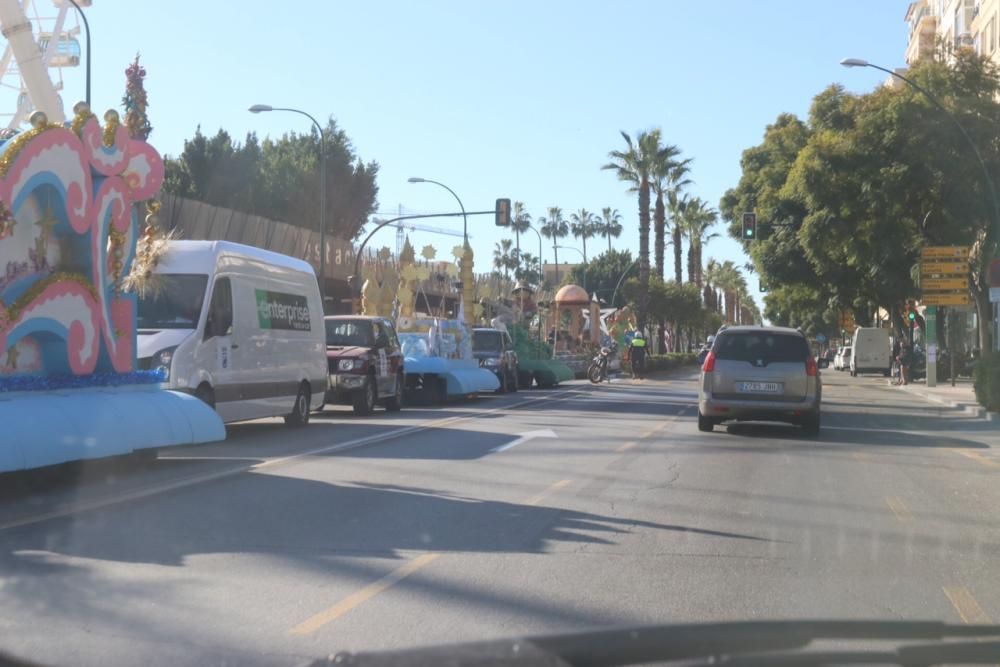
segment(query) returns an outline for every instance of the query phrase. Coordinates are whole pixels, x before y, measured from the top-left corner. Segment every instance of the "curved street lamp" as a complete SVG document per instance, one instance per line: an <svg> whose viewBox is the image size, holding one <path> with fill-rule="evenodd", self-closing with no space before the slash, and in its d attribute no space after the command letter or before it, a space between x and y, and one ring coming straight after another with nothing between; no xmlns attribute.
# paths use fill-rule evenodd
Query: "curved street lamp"
<svg viewBox="0 0 1000 667"><path fill-rule="evenodd" d="M1000 205L993 180L978 148L955 114L944 107L932 94L909 78L895 71L869 62L863 59L853 58L846 58L840 61L841 65L848 68L867 67L884 72L904 82L927 98L936 108L947 116L958 129L972 150L981 168L993 205L994 223L997 236L997 242L1000 243Z"/></svg>
<svg viewBox="0 0 1000 667"><path fill-rule="evenodd" d="M321 299L325 305L325 291L326 245L326 191L327 187L325 137L323 128L313 116L304 111L292 108L274 107L262 104L255 104L247 110L255 114L274 111L282 111L300 114L310 119L319 132L320 142L320 205L320 261L319 272L320 276L319 283Z"/></svg>
<svg viewBox="0 0 1000 667"><path fill-rule="evenodd" d="M419 177L412 177L408 178L408 183L431 183L439 186L445 189L452 194L458 203L463 215L463 233L464 245L468 245L467 215L463 204L461 200L455 192L448 186L438 181Z"/></svg>
<svg viewBox="0 0 1000 667"><path fill-rule="evenodd" d="M584 260L582 264L583 268L583 284L582 286L586 292L586 278L587 270L588 266L584 256L581 250L577 248L569 246L553 246L558 249L573 250L579 253Z"/></svg>

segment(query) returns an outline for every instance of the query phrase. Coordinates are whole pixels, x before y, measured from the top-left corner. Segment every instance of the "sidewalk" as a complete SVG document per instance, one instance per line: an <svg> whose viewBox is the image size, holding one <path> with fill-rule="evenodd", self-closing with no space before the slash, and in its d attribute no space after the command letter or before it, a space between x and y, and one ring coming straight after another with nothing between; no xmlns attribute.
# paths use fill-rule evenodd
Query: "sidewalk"
<svg viewBox="0 0 1000 667"><path fill-rule="evenodd" d="M928 388L924 379L906 385L894 386L896 388L921 397L929 401L945 405L949 407L959 409L972 416L993 421L1000 421L1000 415L989 412L979 404L975 397L972 380L965 378L956 379L956 386L952 387L950 381L938 382L937 386Z"/></svg>

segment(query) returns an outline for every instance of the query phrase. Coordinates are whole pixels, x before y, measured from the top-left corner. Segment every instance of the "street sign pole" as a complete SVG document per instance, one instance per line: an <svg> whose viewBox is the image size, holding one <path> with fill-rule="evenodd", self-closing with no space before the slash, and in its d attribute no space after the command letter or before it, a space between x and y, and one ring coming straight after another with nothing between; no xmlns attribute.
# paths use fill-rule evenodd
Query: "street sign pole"
<svg viewBox="0 0 1000 667"><path fill-rule="evenodd" d="M935 387L937 384L936 362L937 352L937 306L928 306L924 311L926 346L926 387Z"/></svg>

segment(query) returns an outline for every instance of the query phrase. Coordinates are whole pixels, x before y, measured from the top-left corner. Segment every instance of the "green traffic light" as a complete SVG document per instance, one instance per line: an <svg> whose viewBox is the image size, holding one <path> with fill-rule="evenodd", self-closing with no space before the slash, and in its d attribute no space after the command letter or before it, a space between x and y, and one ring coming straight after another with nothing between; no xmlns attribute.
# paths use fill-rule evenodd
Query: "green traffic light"
<svg viewBox="0 0 1000 667"><path fill-rule="evenodd" d="M910 321L914 321L916 317L916 315L913 311L909 312L908 317Z"/></svg>

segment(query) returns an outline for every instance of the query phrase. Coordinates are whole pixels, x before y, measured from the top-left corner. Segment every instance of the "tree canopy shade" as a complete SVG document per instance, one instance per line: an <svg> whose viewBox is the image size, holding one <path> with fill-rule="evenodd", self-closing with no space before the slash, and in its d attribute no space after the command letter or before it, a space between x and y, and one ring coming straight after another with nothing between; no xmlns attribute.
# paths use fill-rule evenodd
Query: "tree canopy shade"
<svg viewBox="0 0 1000 667"><path fill-rule="evenodd" d="M905 298L916 296L913 272L923 245L963 245L975 247L974 293L979 311L981 345L986 345L990 318L984 269L996 246L991 198L976 158L953 121L922 94L908 86L882 87L863 95L852 95L834 84L815 96L806 121L783 113L767 129L762 143L743 152L741 180L720 201L720 211L733 237L739 239L742 212L756 211L759 237L745 246L762 281L769 285L766 313L776 322L834 330L837 310L851 307L862 325L867 323L878 305L889 310ZM957 117L978 148L995 179L1000 173L1000 144L996 140L1000 119L1000 79L994 64L962 49L950 64L930 60L914 66L907 75Z"/></svg>
<svg viewBox="0 0 1000 667"><path fill-rule="evenodd" d="M178 156L165 159L166 177L164 189L170 193L311 229L319 229L319 155L320 137L315 130L307 134L288 133L279 138L259 140L256 134L250 132L241 145L222 128L212 137L205 136L199 127ZM328 231L338 237L355 239L376 207L378 163L363 162L356 154L346 133L331 119L325 129L327 208Z"/></svg>

